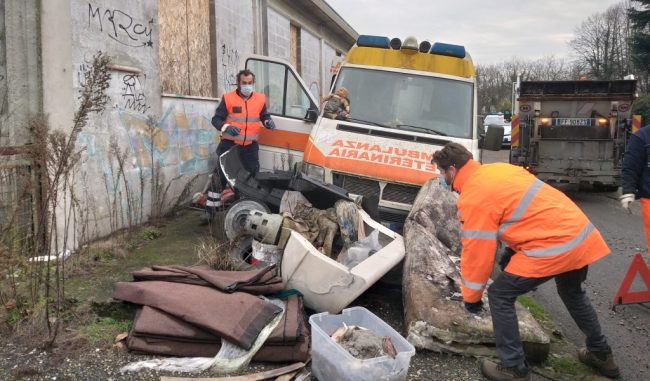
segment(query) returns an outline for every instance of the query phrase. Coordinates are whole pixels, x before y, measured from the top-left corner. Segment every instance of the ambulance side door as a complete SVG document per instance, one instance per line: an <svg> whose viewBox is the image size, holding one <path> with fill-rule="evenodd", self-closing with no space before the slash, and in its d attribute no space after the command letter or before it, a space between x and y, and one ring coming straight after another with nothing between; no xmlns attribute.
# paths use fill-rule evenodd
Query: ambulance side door
<svg viewBox="0 0 650 381"><path fill-rule="evenodd" d="M255 75L255 90L265 93L267 108L276 126L275 130L262 129L258 141L260 145L260 171L290 170L302 160L304 150L319 113L318 103L296 71L289 63L283 60L262 56L249 56L246 60L246 68L252 71Z"/></svg>

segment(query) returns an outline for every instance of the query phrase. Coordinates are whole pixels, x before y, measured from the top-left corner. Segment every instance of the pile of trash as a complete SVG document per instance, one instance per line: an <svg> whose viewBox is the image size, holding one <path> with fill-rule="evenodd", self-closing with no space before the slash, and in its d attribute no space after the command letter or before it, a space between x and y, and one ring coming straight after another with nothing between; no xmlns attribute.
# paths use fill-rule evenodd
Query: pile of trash
<svg viewBox="0 0 650 381"><path fill-rule="evenodd" d="M299 171L251 174L244 168L235 147L220 157L221 168L237 197L223 217L225 235L233 243L230 255L241 261L243 271L218 271L205 266L153 266L133 272L133 282L116 283L113 298L139 305L126 347L137 352L168 356L185 356L142 361L127 365L122 371L149 369L183 372L199 372L210 368L215 373L230 373L245 367L250 361L306 363L310 358L310 336L305 320L303 305L318 312L338 313L404 259L404 246L401 236L372 219L373 205L366 199L351 200L344 189L303 176ZM362 356L381 357L391 353L389 340L370 331L355 329L342 335L342 343ZM211 207L211 198L217 192L207 191L204 204ZM369 343L377 348L361 348L358 344Z"/></svg>
<svg viewBox="0 0 650 381"><path fill-rule="evenodd" d="M301 235L321 253L339 262L348 268L354 267L381 249L378 230L366 227L359 212L359 207L356 203L345 200L337 200L332 207L324 210L316 208L298 191L285 191L278 214L265 212L261 206L252 204L250 200L244 200L242 208L239 208L240 203L236 203L226 214L226 236L234 241L243 237L253 238L250 242L251 250L246 246L240 247L240 256L251 264L256 265L277 264L281 262L282 253L292 231ZM244 257L250 252L250 257Z"/></svg>
<svg viewBox="0 0 650 381"><path fill-rule="evenodd" d="M309 357L310 340L304 314L302 298L296 293L283 292L284 286L274 266L248 271L217 271L204 266L154 266L133 272L134 282L117 282L112 298L139 305L126 345L131 351L169 356L214 357L224 352L225 342L241 349L236 357L245 359L235 367L245 366L248 361L279 362L306 361ZM200 366L182 371L203 371L207 366ZM125 370L135 370L150 367L141 364ZM176 367L157 367L157 369L180 370ZM232 367L222 366L220 370L226 369L233 371ZM205 360L204 364L215 365ZM233 355L225 360L233 360Z"/></svg>

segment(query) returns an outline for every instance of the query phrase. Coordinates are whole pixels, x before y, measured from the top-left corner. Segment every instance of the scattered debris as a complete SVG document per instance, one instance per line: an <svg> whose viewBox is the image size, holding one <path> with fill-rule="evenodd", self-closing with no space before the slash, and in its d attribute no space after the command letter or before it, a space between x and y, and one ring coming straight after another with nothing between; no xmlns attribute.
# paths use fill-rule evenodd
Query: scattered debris
<svg viewBox="0 0 650 381"><path fill-rule="evenodd" d="M52 262L56 261L60 259L66 259L72 254L70 250L66 249L58 254L59 255L42 256L32 257L27 260L30 262Z"/></svg>
<svg viewBox="0 0 650 381"><path fill-rule="evenodd" d="M126 340L129 334L128 332L123 332L117 335L116 336L114 342L117 343Z"/></svg>
<svg viewBox="0 0 650 381"><path fill-rule="evenodd" d="M304 368L306 364L302 362L300 362L280 368L268 371L251 374L240 376L235 376L211 378L202 378L201 381L258 381L272 379ZM162 376L160 381L196 381L196 378L176 377Z"/></svg>
<svg viewBox="0 0 650 381"><path fill-rule="evenodd" d="M385 354L383 350L383 338L371 331L362 327L353 326L343 328L343 333L339 333L338 329L332 336L333 340L350 353L354 357L362 360L379 357L383 356Z"/></svg>

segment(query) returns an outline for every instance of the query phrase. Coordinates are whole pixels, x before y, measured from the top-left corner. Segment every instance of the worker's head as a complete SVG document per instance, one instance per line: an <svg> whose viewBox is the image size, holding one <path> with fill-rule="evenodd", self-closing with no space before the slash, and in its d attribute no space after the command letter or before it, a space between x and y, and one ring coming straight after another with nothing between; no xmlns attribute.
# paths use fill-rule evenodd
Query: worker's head
<svg viewBox="0 0 650 381"><path fill-rule="evenodd" d="M348 90L344 87L339 87L335 92L336 95L343 98L347 98L349 94Z"/></svg>
<svg viewBox="0 0 650 381"><path fill-rule="evenodd" d="M248 97L253 91L255 80L255 76L253 72L247 69L245 69L240 71L237 75L237 82L238 88L242 95Z"/></svg>
<svg viewBox="0 0 650 381"><path fill-rule="evenodd" d="M470 151L460 144L454 142L450 142L445 145L442 150L436 151L433 155L432 164L436 164L441 176L447 184L452 185L457 172L465 164L473 157Z"/></svg>

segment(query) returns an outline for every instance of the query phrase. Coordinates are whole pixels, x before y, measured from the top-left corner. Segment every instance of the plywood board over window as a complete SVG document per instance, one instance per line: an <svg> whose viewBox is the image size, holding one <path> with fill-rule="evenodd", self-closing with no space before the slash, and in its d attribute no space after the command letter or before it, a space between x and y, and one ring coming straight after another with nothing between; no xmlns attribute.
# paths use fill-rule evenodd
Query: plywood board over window
<svg viewBox="0 0 650 381"><path fill-rule="evenodd" d="M160 64L162 89L164 93L212 97L212 89L210 35L210 13L209 0L159 0L160 54Z"/></svg>
<svg viewBox="0 0 650 381"><path fill-rule="evenodd" d="M300 29L298 26L291 24L290 27L290 62L298 72L299 74L301 73L300 60Z"/></svg>

